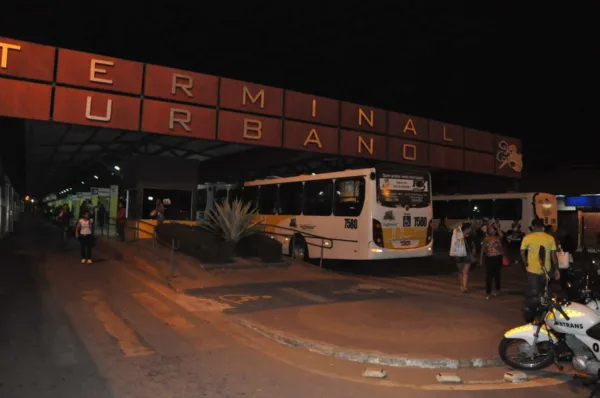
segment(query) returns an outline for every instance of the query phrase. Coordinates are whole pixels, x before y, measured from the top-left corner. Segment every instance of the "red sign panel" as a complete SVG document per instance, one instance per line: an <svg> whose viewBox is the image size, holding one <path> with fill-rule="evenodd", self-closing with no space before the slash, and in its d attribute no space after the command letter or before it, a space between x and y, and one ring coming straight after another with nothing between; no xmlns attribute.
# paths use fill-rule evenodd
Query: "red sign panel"
<svg viewBox="0 0 600 398"><path fill-rule="evenodd" d="M465 137L464 144L465 148L484 152L493 153L494 151L495 140L493 134L483 131L467 128L465 131Z"/></svg>
<svg viewBox="0 0 600 398"><path fill-rule="evenodd" d="M389 161L400 163L404 163L427 166L428 164L428 144L423 142L416 141L412 141L390 137L388 140L389 150Z"/></svg>
<svg viewBox="0 0 600 398"><path fill-rule="evenodd" d="M62 87L56 87L54 102L54 107L53 120L59 122L103 127L126 130L139 130L140 99L120 95L81 90Z"/></svg>
<svg viewBox="0 0 600 398"><path fill-rule="evenodd" d="M299 122L286 121L284 125L284 142L283 146L287 148L299 150L307 150L316 152L338 154L338 132L337 128L313 125Z"/></svg>
<svg viewBox="0 0 600 398"><path fill-rule="evenodd" d="M470 151L464 151L464 171L472 172L477 173L494 174L495 170L494 169L494 156L490 154L483 153Z"/></svg>
<svg viewBox="0 0 600 398"><path fill-rule="evenodd" d="M52 86L38 83L34 83L0 78L0 116L16 117L28 119L49 120L50 112L51 96Z"/></svg>
<svg viewBox="0 0 600 398"><path fill-rule="evenodd" d="M369 158L382 160L386 160L387 156L387 140L385 136L346 130L341 130L340 150L340 154L347 156Z"/></svg>
<svg viewBox="0 0 600 398"><path fill-rule="evenodd" d="M212 109L151 100L144 100L143 104L142 121L142 130L148 132L214 140L216 135L216 110Z"/></svg>
<svg viewBox="0 0 600 398"><path fill-rule="evenodd" d="M444 169L459 170L464 170L464 151L461 149L429 144L429 163L431 167Z"/></svg>
<svg viewBox="0 0 600 398"><path fill-rule="evenodd" d="M496 157L495 168L496 174L509 177L520 177L523 167L523 159L521 141L510 137L500 136L496 136L496 148L495 159Z"/></svg>
<svg viewBox="0 0 600 398"><path fill-rule="evenodd" d="M386 121L386 112L382 110L346 102L341 102L341 126L344 127L358 130L369 131L385 134L387 130Z"/></svg>
<svg viewBox="0 0 600 398"><path fill-rule="evenodd" d="M427 141L429 138L429 128L427 119L396 112L388 112L388 134L412 140L420 140Z"/></svg>
<svg viewBox="0 0 600 398"><path fill-rule="evenodd" d="M281 147L282 131L281 119L272 118L225 111L219 111L218 140L245 144Z"/></svg>
<svg viewBox="0 0 600 398"><path fill-rule="evenodd" d="M55 52L55 47L46 46L27 42L18 41L6 38L0 38L0 76L4 75L52 82L54 70Z"/></svg>
<svg viewBox="0 0 600 398"><path fill-rule="evenodd" d="M218 95L218 77L209 75L173 69L154 65L146 65L144 90L145 96L152 97L156 97L169 100L216 106Z"/></svg>
<svg viewBox="0 0 600 398"><path fill-rule="evenodd" d="M136 62L98 55L69 50L61 49L59 51L57 77L57 82L72 85L133 94L141 94L142 86L143 64Z"/></svg>
<svg viewBox="0 0 600 398"><path fill-rule="evenodd" d="M461 126L448 124L432 120L429 123L429 138L430 142L459 147L463 147L464 143L464 128Z"/></svg>
<svg viewBox="0 0 600 398"><path fill-rule="evenodd" d="M291 91L285 91L285 118L297 119L310 122L331 125L336 127L339 123L339 111L340 101L327 98L314 96L307 94Z"/></svg>
<svg viewBox="0 0 600 398"><path fill-rule="evenodd" d="M282 89L229 79L221 78L220 99L220 106L223 108L270 115L281 116L283 111L283 91Z"/></svg>

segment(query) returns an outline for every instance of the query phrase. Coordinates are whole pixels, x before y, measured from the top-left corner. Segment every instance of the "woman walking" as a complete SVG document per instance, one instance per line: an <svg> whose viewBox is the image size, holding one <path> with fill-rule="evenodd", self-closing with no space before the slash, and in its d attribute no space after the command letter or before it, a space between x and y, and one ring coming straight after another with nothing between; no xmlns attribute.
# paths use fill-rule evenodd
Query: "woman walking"
<svg viewBox="0 0 600 398"><path fill-rule="evenodd" d="M470 223L464 223L454 231L453 240L455 241L454 246L460 247L463 246L465 250L462 252L466 255L460 255L454 256L457 265L460 288L463 293L468 293L468 278L471 265L475 262L476 247L474 238L471 236L472 228ZM456 240L455 240L455 236L457 236Z"/></svg>
<svg viewBox="0 0 600 398"><path fill-rule="evenodd" d="M81 263L85 263L92 264L91 251L93 243L93 220L90 219L89 211L84 211L81 219L77 223L75 231L76 237L80 241L81 251Z"/></svg>
<svg viewBox="0 0 600 398"><path fill-rule="evenodd" d="M484 239L481 252L480 263L485 266L486 278L486 299L488 299L499 294L501 286L501 270L503 263L503 258L505 254L501 236L499 234L499 226L495 223L491 223L487 229L487 235ZM492 284L495 288L495 291L492 295Z"/></svg>

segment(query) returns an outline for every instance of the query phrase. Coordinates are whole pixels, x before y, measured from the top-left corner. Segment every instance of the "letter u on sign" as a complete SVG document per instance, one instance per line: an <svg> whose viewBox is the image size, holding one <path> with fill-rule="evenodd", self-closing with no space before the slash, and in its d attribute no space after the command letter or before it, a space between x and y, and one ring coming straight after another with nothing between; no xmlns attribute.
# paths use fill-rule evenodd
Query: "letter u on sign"
<svg viewBox="0 0 600 398"><path fill-rule="evenodd" d="M87 95L86 102L86 113L85 115L87 119L95 121L108 122L111 120L112 112L112 107L113 103L111 99L107 100L105 115L92 115L92 97Z"/></svg>

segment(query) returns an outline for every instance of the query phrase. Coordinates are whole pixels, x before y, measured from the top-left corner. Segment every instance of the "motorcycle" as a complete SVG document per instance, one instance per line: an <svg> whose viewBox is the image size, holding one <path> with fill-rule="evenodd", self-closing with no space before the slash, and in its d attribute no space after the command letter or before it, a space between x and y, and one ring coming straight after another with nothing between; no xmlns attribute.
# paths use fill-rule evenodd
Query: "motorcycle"
<svg viewBox="0 0 600 398"><path fill-rule="evenodd" d="M560 370L564 369L558 361L570 360L576 370L598 379L600 375L600 307L598 301L590 296L586 304L550 296L547 282L546 287L542 296L530 299L528 307L533 315L531 322L506 332L499 346L499 356L507 365L520 370L539 370L555 364ZM509 355L509 351L513 345L517 345L517 356Z"/></svg>

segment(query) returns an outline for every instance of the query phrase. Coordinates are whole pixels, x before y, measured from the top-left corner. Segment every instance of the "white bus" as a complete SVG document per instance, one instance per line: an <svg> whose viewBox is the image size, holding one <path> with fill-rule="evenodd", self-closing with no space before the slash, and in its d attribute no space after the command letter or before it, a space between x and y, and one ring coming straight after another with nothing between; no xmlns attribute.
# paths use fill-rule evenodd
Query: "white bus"
<svg viewBox="0 0 600 398"><path fill-rule="evenodd" d="M282 252L297 258L311 258L357 260L388 259L432 256L432 229L431 182L429 172L403 168L368 168L286 178L275 178L246 182L242 194L243 201L256 203L260 219L267 233L282 243Z"/></svg>
<svg viewBox="0 0 600 398"><path fill-rule="evenodd" d="M515 240L524 233L528 233L531 222L534 218L542 218L546 225L551 225L555 232L557 228L557 200L555 194L539 193L511 193L437 196L433 197L434 228L438 228L442 222L446 228L451 229L461 222L470 221L479 222L484 219L497 219L503 231L514 232Z"/></svg>

